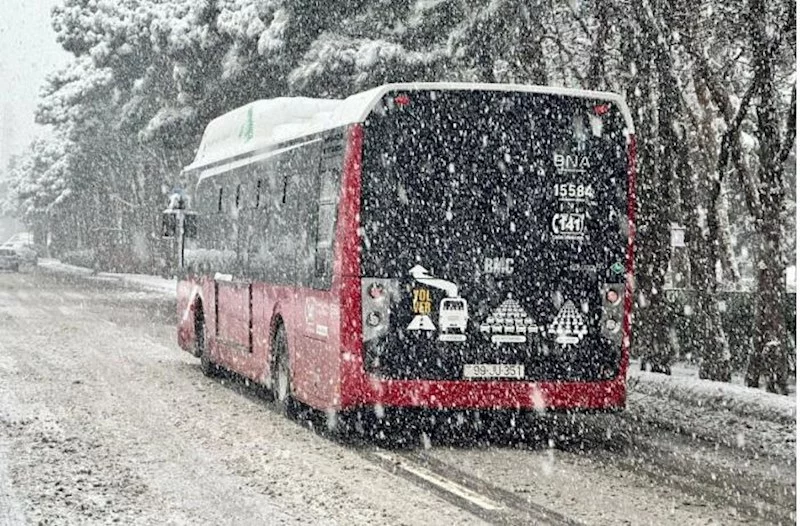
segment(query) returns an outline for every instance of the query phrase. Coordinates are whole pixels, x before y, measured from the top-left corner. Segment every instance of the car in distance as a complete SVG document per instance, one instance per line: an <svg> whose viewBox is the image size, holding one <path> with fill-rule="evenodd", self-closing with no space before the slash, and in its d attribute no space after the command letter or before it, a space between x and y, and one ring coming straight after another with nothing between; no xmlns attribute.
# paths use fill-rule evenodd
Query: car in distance
<svg viewBox="0 0 800 526"><path fill-rule="evenodd" d="M20 263L20 259L15 250L11 248L0 247L0 270L10 270L16 272L19 270Z"/></svg>
<svg viewBox="0 0 800 526"><path fill-rule="evenodd" d="M36 250L32 246L28 245L16 245L15 250L22 263L32 266L36 266L38 262L38 255Z"/></svg>
<svg viewBox="0 0 800 526"><path fill-rule="evenodd" d="M36 266L38 262L38 253L32 246L27 244L7 242L0 247L0 249L11 250L15 252L21 264Z"/></svg>

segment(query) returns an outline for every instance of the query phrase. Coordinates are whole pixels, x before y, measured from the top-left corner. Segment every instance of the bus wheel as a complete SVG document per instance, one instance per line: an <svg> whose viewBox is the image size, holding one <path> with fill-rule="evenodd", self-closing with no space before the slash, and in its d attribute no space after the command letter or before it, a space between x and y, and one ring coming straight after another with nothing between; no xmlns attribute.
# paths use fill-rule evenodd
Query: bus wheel
<svg viewBox="0 0 800 526"><path fill-rule="evenodd" d="M289 362L288 343L285 329L282 324L276 328L273 343L272 392L275 405L279 412L287 416L291 416L294 408L294 404L291 381L291 371Z"/></svg>
<svg viewBox="0 0 800 526"><path fill-rule="evenodd" d="M204 315L201 307L197 312L195 319L195 353L200 359L200 368L204 375L208 377L215 377L219 373L217 365L212 362L209 355L209 351L205 339L205 332Z"/></svg>

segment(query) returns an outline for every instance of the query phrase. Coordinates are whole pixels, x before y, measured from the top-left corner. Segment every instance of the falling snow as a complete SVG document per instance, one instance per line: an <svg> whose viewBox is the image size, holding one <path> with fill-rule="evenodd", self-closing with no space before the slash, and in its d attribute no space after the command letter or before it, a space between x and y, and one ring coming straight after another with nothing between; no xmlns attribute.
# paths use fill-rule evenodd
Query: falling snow
<svg viewBox="0 0 800 526"><path fill-rule="evenodd" d="M603 524L788 524L796 521L796 53L793 3L710 1L697 10L678 3L558 0L303 2L284 0L53 0L38 13L66 58L35 91L39 135L20 152L11 94L0 105L0 524L44 523L507 524L539 522ZM32 64L17 63L8 41L37 50L36 36L0 19L0 55L19 76Z"/></svg>

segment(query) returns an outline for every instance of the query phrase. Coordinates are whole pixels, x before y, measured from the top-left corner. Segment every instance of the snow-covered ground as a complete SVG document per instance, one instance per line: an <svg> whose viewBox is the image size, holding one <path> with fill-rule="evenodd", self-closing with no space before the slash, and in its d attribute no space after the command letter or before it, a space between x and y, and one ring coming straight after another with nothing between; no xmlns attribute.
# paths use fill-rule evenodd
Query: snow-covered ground
<svg viewBox="0 0 800 526"><path fill-rule="evenodd" d="M177 283L176 279L168 279L157 276L150 275L101 272L96 273L93 269L66 264L56 259L41 258L38 262L38 266L48 271L81 276L90 277L99 281L103 280L108 281L116 281L123 284L140 288L144 290L174 295L176 293Z"/></svg>
<svg viewBox="0 0 800 526"><path fill-rule="evenodd" d="M793 384L791 388L792 396L783 396L744 386L740 375L736 375L731 383L710 381L699 379L697 369L687 364L680 364L671 368L673 374L669 376L640 370L638 361L633 361L629 375L629 381L636 391L645 394L674 399L687 404L713 407L719 410L729 411L744 417L793 424L796 420L796 401Z"/></svg>
<svg viewBox="0 0 800 526"><path fill-rule="evenodd" d="M650 375L632 374L629 411L608 420L612 428L588 427L576 445L523 440L483 445L457 433L454 439L433 435L421 450L451 490L431 491L430 471L423 485L369 460L360 449L332 442L268 410L267 404L229 386L230 382L203 379L193 358L175 347L173 324L164 315L175 301L165 292L171 281L122 275L99 275L54 264L34 274L0 274L0 342L8 343L0 355L0 479L5 469L13 485L0 483L0 506L4 498L30 521L153 523L156 519L177 524L259 520L263 523L425 524L434 516L439 523L458 524L498 523L498 517L523 516L538 505L557 511L581 523L680 524L714 524L785 523L793 508L794 456L783 458L789 448L752 456L755 435L731 427L746 423L762 434L767 421L707 405L696 408L668 395L644 394L639 388ZM695 421L733 433L733 447L725 447L663 429L671 417L681 427ZM452 500L453 491L463 493L464 483L500 509L482 514ZM67 271L75 280L53 277ZM778 435L788 424L775 423ZM412 472L425 467L411 463Z"/></svg>
<svg viewBox="0 0 800 526"><path fill-rule="evenodd" d="M783 396L748 387L736 382L729 383L700 380L695 369L687 365L675 367L671 376L640 371L637 363L633 363L629 373L628 418L641 423L648 423L676 431L688 436L698 438L793 464L796 458L796 398L792 396Z"/></svg>
<svg viewBox="0 0 800 526"><path fill-rule="evenodd" d="M634 359L629 370L629 415L635 419L640 419L672 429L691 436L701 437L734 447L754 449L762 453L789 459L795 458L795 446L796 398L791 385L792 396L780 396L744 386L741 375L735 375L732 384L698 379L697 368L689 364L680 363L672 366L672 376L640 371L639 362ZM39 266L48 271L69 274L99 281L115 281L130 287L170 295L176 293L176 280L147 275L95 272L91 269L69 265L53 259L40 259Z"/></svg>
<svg viewBox="0 0 800 526"><path fill-rule="evenodd" d="M8 468L9 462L9 448L5 440L0 439L0 526L13 526L24 523L24 515L17 494L12 484Z"/></svg>
<svg viewBox="0 0 800 526"><path fill-rule="evenodd" d="M159 314L174 301L161 292L132 291L102 277L96 287L83 281L99 279L86 274L71 280L41 272L32 274L0 274L0 399L0 474L8 472L14 492L0 490L31 523L209 524L214 523L308 524L510 524L543 522L547 524L774 524L791 514L786 496L794 481L792 466L669 433L640 420L630 443L600 431L576 448L534 440L483 442L458 431L453 439L435 436L411 453L433 464L409 463L414 477L368 459L375 447L341 444L281 416L239 383L202 377L195 359L175 347L173 325ZM535 521L537 507L555 510L573 521ZM465 490L473 505L458 504L453 496ZM488 500L480 510L473 503Z"/></svg>

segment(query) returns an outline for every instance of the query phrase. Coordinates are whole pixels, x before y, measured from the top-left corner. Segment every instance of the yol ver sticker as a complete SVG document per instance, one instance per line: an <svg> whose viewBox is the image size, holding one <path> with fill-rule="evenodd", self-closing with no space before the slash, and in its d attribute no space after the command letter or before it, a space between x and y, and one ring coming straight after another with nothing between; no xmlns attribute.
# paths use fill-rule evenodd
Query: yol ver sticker
<svg viewBox="0 0 800 526"><path fill-rule="evenodd" d="M415 315L406 330L419 331L432 331L437 330L431 319L430 315L432 308L432 303L430 290L422 288L416 288L412 290L413 297L412 302L412 311Z"/></svg>

